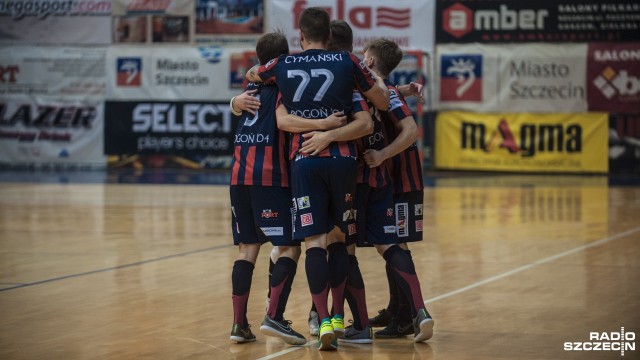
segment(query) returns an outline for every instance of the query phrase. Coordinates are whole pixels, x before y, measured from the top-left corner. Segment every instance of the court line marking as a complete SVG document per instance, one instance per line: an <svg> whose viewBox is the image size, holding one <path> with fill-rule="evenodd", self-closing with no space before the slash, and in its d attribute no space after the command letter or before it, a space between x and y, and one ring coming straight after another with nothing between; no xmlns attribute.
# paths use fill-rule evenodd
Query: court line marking
<svg viewBox="0 0 640 360"><path fill-rule="evenodd" d="M561 253L544 258L528 264L474 283L469 285L447 293L428 299L424 301L425 304L438 301L478 287L507 277L518 273L556 260L579 252L597 246L629 236L640 231L640 227L636 227L636 228L614 235L565 251ZM306 347L305 345L301 347L293 347L256 359L259 360L267 360L275 358ZM311 339L307 344L307 345L311 343Z"/></svg>
<svg viewBox="0 0 640 360"><path fill-rule="evenodd" d="M123 269L131 267L139 266L151 263L184 256L187 256L200 253L224 248L234 246L233 244L225 244L221 245L175 254L160 257L117 266L68 275L42 280L28 283L24 283L14 286L4 288L0 288L0 292L27 287L74 278L105 272Z"/></svg>

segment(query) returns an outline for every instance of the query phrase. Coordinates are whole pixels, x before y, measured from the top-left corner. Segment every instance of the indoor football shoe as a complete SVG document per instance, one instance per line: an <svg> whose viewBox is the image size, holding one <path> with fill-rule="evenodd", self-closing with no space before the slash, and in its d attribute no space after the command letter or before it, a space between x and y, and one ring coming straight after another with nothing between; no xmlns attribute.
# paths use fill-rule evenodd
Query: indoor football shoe
<svg viewBox="0 0 640 360"><path fill-rule="evenodd" d="M256 340L255 336L250 329L250 325L248 325L244 328L239 324L234 323L231 332L230 336L230 340L238 343L251 342Z"/></svg>

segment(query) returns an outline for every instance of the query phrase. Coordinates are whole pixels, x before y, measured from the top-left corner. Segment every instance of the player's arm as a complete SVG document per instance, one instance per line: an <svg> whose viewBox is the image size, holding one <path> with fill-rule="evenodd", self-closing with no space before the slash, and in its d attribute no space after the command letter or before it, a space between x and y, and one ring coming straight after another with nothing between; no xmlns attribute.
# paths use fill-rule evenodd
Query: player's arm
<svg viewBox="0 0 640 360"><path fill-rule="evenodd" d="M365 161L370 168L378 167L383 161L396 155L406 149L418 139L418 128L413 116L408 116L396 123L396 126L400 131L397 137L390 143L382 149L380 150L367 149L364 153L364 157Z"/></svg>
<svg viewBox="0 0 640 360"><path fill-rule="evenodd" d="M347 125L327 131L314 131L303 135L305 140L302 144L300 152L305 154L316 155L327 147L333 142L347 141L357 139L372 133L374 128L372 119L369 111L359 111L354 114L354 119Z"/></svg>
<svg viewBox="0 0 640 360"><path fill-rule="evenodd" d="M373 105L380 110L386 111L389 109L390 95L389 90L384 81L381 77L377 76L373 71L369 71L371 75L375 81L375 85L368 90L362 92Z"/></svg>
<svg viewBox="0 0 640 360"><path fill-rule="evenodd" d="M256 93L257 89L248 90L239 95L233 97L230 102L230 106L231 110L234 115L239 116L243 111L247 111L254 115L259 108L261 103L259 99L252 95Z"/></svg>
<svg viewBox="0 0 640 360"><path fill-rule="evenodd" d="M258 70L260 67L259 63L258 65L254 65L251 69L249 69L245 77L249 81L258 82L262 81L262 80L259 75Z"/></svg>
<svg viewBox="0 0 640 360"><path fill-rule="evenodd" d="M289 114L286 108L282 103L277 107L276 112L277 125L280 130L295 133L300 133L317 130L328 130L340 127L346 124L346 115L342 112L338 113L334 113L323 119L307 119L295 115Z"/></svg>
<svg viewBox="0 0 640 360"><path fill-rule="evenodd" d="M401 94L406 98L407 97L414 96L418 98L422 103L423 99L423 91L424 89L422 84L415 82L410 82L409 84L396 86L396 87Z"/></svg>

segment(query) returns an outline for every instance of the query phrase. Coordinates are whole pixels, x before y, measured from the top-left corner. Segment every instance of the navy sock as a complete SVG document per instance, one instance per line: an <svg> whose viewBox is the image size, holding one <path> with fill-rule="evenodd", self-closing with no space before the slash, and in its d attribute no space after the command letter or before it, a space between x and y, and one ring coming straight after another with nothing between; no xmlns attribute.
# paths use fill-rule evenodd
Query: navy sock
<svg viewBox="0 0 640 360"><path fill-rule="evenodd" d="M332 313L335 314L344 315L344 296L348 270L349 266L349 257L346 246L344 242L337 242L328 246L329 281L331 289L332 299Z"/></svg>
<svg viewBox="0 0 640 360"><path fill-rule="evenodd" d="M318 247L314 247L306 250L305 268L312 299L319 315L319 320L330 317L329 316L327 301L329 286L329 267L327 259L327 250Z"/></svg>
<svg viewBox="0 0 640 360"><path fill-rule="evenodd" d="M244 260L235 260L232 272L232 296L234 316L234 323L241 324L243 328L249 324L246 316L248 299L251 285L254 266L251 262Z"/></svg>
<svg viewBox="0 0 640 360"><path fill-rule="evenodd" d="M269 306L267 313L271 319L278 320L278 321L283 320L283 316L290 293L292 284L297 270L297 264L293 259L286 257L280 257L275 264L271 281L271 295Z"/></svg>

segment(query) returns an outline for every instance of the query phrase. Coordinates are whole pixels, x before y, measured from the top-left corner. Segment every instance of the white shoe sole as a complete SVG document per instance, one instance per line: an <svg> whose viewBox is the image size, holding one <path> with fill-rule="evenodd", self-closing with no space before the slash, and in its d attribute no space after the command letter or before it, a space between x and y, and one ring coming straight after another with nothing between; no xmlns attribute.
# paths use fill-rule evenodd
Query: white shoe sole
<svg viewBox="0 0 640 360"><path fill-rule="evenodd" d="M268 326L262 326L260 328L261 333L267 336L277 337L282 339L286 343L292 345L304 345L307 343L307 339L302 339L296 336L292 335L287 335L280 332Z"/></svg>
<svg viewBox="0 0 640 360"><path fill-rule="evenodd" d="M420 331L414 338L414 342L420 342L425 341L429 339L433 336L434 320L430 318L425 318L427 319L422 320L420 324L419 323Z"/></svg>

